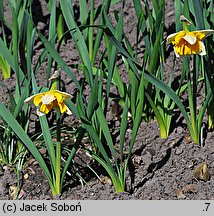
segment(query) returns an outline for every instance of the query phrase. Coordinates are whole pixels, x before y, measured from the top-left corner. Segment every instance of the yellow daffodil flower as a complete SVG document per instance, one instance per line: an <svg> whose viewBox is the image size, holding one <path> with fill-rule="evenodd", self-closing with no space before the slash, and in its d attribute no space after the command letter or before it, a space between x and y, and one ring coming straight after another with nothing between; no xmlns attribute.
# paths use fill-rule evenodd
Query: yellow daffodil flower
<svg viewBox="0 0 214 216"><path fill-rule="evenodd" d="M39 106L39 110L38 114L40 115L44 114L48 114L52 109L57 108L59 109L61 113L64 113L71 114L71 112L69 108L65 105L64 100L71 98L71 95L67 93L56 90L50 90L50 91L37 94L34 95L25 99L26 104L27 103L32 103L32 102L36 105L34 106Z"/></svg>
<svg viewBox="0 0 214 216"><path fill-rule="evenodd" d="M184 30L177 33L172 34L167 37L167 42L171 42L173 44L176 57L188 55L193 54L206 55L206 50L203 42L202 41L204 38L214 33L214 30L205 30L193 31L191 32L187 30Z"/></svg>
<svg viewBox="0 0 214 216"><path fill-rule="evenodd" d="M184 15L180 15L180 20L183 26L183 31L181 31L177 33L172 34L167 37L167 42L171 42L173 44L176 57L189 55L193 54L206 55L206 50L203 42L202 41L203 39L213 33L214 33L214 30L202 30L194 31L190 32L187 27L187 26L192 24L190 20L188 20Z"/></svg>

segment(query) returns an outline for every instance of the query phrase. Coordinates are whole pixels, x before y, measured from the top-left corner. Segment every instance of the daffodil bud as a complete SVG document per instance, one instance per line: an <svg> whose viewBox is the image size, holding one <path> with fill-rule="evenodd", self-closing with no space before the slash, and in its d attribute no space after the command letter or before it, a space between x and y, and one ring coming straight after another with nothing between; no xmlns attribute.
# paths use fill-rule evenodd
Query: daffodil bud
<svg viewBox="0 0 214 216"><path fill-rule="evenodd" d="M48 80L52 82L51 85L50 91L51 90L57 90L58 88L58 84L60 75L60 71L58 70L57 69L54 73Z"/></svg>

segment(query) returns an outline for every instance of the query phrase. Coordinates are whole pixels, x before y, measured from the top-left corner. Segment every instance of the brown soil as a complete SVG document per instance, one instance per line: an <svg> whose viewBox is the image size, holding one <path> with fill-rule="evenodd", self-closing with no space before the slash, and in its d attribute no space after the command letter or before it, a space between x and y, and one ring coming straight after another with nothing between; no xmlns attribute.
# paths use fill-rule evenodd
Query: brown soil
<svg viewBox="0 0 214 216"><path fill-rule="evenodd" d="M127 176L127 188L125 193L115 194L113 186L106 181L101 182L96 177L86 166L81 167L81 175L86 178L87 184L82 185L79 179L67 176L61 199L154 199L214 199L214 150L213 146L214 138L214 132L210 131L206 134L206 138L203 146L196 145L190 141L185 122L182 119L177 117L181 115L176 109L173 120L173 126L170 135L166 140L159 137L159 131L157 121L154 120L148 123L142 122L136 141ZM28 168L24 170L23 175L28 173L28 178L22 178L22 187L23 193L21 199L52 199L48 183L40 167L35 162L30 164ZM0 171L0 199L11 199L9 187L16 184L16 177L12 170L8 168ZM125 23L124 31L128 36L134 47L135 35L131 33L134 32L136 25L136 19L132 1L128 0L126 4ZM35 14L39 12L36 22L41 30L47 34L47 25L49 14L46 6L45 1L35 1ZM67 40L67 44L63 45L60 54L64 58L68 65L78 60L78 55L71 40ZM174 1L169 0L166 4L166 21L165 25L166 31L166 35L174 31ZM206 161L211 176L208 181L202 181L194 178L193 173L197 166ZM80 150L76 156L76 160L79 165L85 165L80 159L81 156L93 166L94 161L89 158ZM165 69L167 74L171 70L173 59L173 55L172 51L166 60ZM36 77L41 86L44 85L46 64ZM73 92L74 88L69 79L65 74L64 82L67 92ZM71 126L77 126L78 122L73 115L71 118L65 118L65 124ZM0 87L0 100L6 102L8 99L5 90ZM41 45L38 41L35 48L35 58L41 53L42 49ZM5 83L13 89L14 78L12 78ZM34 117L31 126L32 133L35 128ZM81 74L75 72L77 79L81 79ZM176 70L177 74L179 73L180 65L178 64ZM96 171L100 174L102 170L99 166ZM102 172L101 178L106 177L105 172ZM170 49L168 45L167 50Z"/></svg>

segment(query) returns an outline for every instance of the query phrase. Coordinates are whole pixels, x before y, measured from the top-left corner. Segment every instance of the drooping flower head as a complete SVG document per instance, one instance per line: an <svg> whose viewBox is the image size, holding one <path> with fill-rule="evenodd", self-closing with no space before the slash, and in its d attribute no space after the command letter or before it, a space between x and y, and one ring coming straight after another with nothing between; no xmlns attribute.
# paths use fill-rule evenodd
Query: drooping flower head
<svg viewBox="0 0 214 216"><path fill-rule="evenodd" d="M71 98L71 95L67 93L56 90L51 90L46 92L45 92L33 95L34 96L29 97L26 99L25 100L26 103L31 103L33 102L37 107L39 106L38 110L39 110L40 113L38 114L47 114L53 109L58 108L62 114L63 113L71 114L71 113L70 109L66 106L64 101L69 98Z"/></svg>
<svg viewBox="0 0 214 216"><path fill-rule="evenodd" d="M192 23L183 16L181 16L181 21L183 24L183 29L185 30L169 35L167 38L167 42L171 42L173 44L176 57L189 55L193 54L206 55L206 50L203 42L201 41L205 38L213 33L214 33L214 30L205 30L191 31L193 32L188 31L187 26L191 24Z"/></svg>

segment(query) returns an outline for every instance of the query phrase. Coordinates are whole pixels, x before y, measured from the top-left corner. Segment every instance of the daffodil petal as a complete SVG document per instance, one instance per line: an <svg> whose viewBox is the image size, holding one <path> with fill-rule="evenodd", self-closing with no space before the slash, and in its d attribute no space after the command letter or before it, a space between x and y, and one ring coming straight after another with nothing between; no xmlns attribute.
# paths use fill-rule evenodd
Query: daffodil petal
<svg viewBox="0 0 214 216"><path fill-rule="evenodd" d="M36 112L38 116L44 116L46 114L42 112L38 109L36 111Z"/></svg>
<svg viewBox="0 0 214 216"><path fill-rule="evenodd" d="M183 39L189 43L189 44L194 45L195 44L197 40L196 36L191 35L189 34L185 34L187 35L183 36Z"/></svg>
<svg viewBox="0 0 214 216"><path fill-rule="evenodd" d="M36 95L33 95L29 97L24 100L25 103L32 103L35 96Z"/></svg>
<svg viewBox="0 0 214 216"><path fill-rule="evenodd" d="M175 38L178 33L175 33L171 34L166 38L167 42L171 42L175 40Z"/></svg>
<svg viewBox="0 0 214 216"><path fill-rule="evenodd" d="M175 47L172 48L174 48L174 52L177 58L181 57L180 56L177 52Z"/></svg>
<svg viewBox="0 0 214 216"><path fill-rule="evenodd" d="M53 105L51 104L46 105L48 104L42 104L39 109L40 111L46 114L48 114L49 113L52 108L53 110Z"/></svg>
<svg viewBox="0 0 214 216"><path fill-rule="evenodd" d="M63 101L62 103L58 103L59 108L61 113L63 113L67 111L66 107Z"/></svg>
<svg viewBox="0 0 214 216"><path fill-rule="evenodd" d="M203 38L210 36L212 34L214 34L214 30L210 29L206 30L202 30L194 31L192 32L196 34L198 33L201 33L205 35L205 37Z"/></svg>
<svg viewBox="0 0 214 216"><path fill-rule="evenodd" d="M64 98L62 94L58 92L55 92L53 93L58 103L61 102L63 102Z"/></svg>
<svg viewBox="0 0 214 216"><path fill-rule="evenodd" d="M71 98L72 97L69 93L58 91L60 90L56 90L52 92L57 93L58 93L62 95L65 99Z"/></svg>
<svg viewBox="0 0 214 216"><path fill-rule="evenodd" d="M49 93L51 94L45 94L41 99L42 103L45 104L49 104L55 100L56 99L53 94Z"/></svg>
<svg viewBox="0 0 214 216"><path fill-rule="evenodd" d="M34 95L33 95L27 98L26 98L24 102L26 103L30 103L34 102L34 98L37 97L39 97L43 95L45 93L39 93Z"/></svg>
<svg viewBox="0 0 214 216"><path fill-rule="evenodd" d="M40 105L42 102L42 98L44 94L45 93L41 93L36 95L35 95L33 99L33 102L35 105L36 106Z"/></svg>
<svg viewBox="0 0 214 216"><path fill-rule="evenodd" d="M201 45L202 51L198 54L202 56L205 55L206 55L206 51L205 46L203 42L200 42L200 47Z"/></svg>
<svg viewBox="0 0 214 216"><path fill-rule="evenodd" d="M67 115L71 115L72 113L70 109L65 105L66 109L66 113Z"/></svg>

